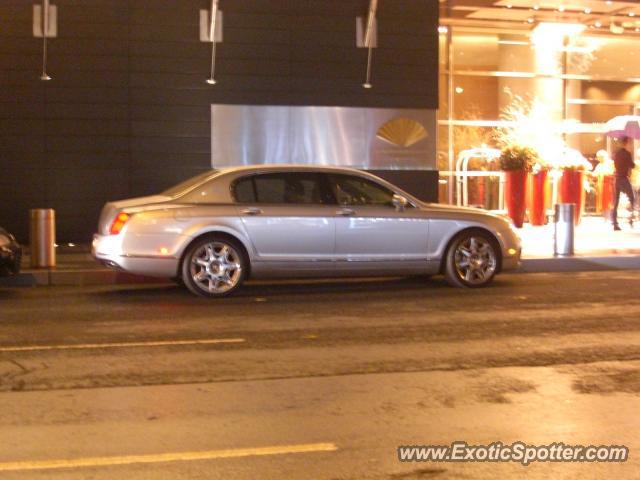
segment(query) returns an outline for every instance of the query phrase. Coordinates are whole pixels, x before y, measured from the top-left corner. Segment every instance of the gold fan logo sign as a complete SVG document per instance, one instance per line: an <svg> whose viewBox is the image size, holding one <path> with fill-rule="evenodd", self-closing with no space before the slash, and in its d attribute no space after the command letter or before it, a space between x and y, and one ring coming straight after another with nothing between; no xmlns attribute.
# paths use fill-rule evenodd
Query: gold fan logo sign
<svg viewBox="0 0 640 480"><path fill-rule="evenodd" d="M386 142L399 147L409 147L422 140L427 138L428 134L423 125L419 121L404 117L396 117L387 122L378 129L376 137Z"/></svg>

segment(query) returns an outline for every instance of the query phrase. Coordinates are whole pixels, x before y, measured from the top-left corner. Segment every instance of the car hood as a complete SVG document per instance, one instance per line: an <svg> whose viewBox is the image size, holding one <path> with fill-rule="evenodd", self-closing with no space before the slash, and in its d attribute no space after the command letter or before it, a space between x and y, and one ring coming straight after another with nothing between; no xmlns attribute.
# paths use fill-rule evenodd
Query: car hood
<svg viewBox="0 0 640 480"><path fill-rule="evenodd" d="M477 208L438 204L432 203L422 203L422 209L443 218L466 220L487 221L491 223L495 222L495 221L508 223L508 221L501 215Z"/></svg>
<svg viewBox="0 0 640 480"><path fill-rule="evenodd" d="M459 213L476 214L494 216L500 216L479 208L471 207L467 207L451 205L431 203L423 203L423 208L428 210L446 213L448 212L455 213Z"/></svg>

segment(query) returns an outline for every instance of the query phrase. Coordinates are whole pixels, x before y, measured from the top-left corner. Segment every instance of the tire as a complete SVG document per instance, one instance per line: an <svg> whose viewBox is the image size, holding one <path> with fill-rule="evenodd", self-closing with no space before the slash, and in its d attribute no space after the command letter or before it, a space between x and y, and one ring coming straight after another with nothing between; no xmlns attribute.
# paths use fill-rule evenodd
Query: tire
<svg viewBox="0 0 640 480"><path fill-rule="evenodd" d="M227 237L207 236L198 239L189 246L183 258L181 268L182 280L187 288L194 294L209 298L217 298L229 295L236 291L245 280L248 269L248 260L240 243Z"/></svg>
<svg viewBox="0 0 640 480"><path fill-rule="evenodd" d="M500 251L496 240L488 233L481 230L467 230L455 237L446 251L444 270L445 278L450 285L460 288L478 288L485 287L492 282L498 269Z"/></svg>

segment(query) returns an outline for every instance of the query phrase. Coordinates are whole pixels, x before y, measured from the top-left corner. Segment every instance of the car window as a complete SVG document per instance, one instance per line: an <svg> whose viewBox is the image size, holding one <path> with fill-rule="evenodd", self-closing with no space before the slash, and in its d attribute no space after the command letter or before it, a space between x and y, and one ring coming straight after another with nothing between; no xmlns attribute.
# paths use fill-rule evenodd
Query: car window
<svg viewBox="0 0 640 480"><path fill-rule="evenodd" d="M253 203L256 201L253 177L246 177L239 180L235 184L234 193L234 197L237 203Z"/></svg>
<svg viewBox="0 0 640 480"><path fill-rule="evenodd" d="M297 172L286 172L281 173L259 174L243 178L236 182L234 188L234 197L237 203L291 204L322 204L329 203L330 196L326 193L321 180L321 176L315 173Z"/></svg>
<svg viewBox="0 0 640 480"><path fill-rule="evenodd" d="M393 191L370 180L358 176L342 175L330 175L332 190L339 205L383 205L392 206Z"/></svg>

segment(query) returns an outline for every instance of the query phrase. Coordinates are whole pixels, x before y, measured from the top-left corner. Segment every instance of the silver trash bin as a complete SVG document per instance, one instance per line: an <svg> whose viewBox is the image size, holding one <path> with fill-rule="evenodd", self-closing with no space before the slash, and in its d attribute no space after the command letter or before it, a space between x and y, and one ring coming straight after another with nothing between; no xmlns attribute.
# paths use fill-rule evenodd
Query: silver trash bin
<svg viewBox="0 0 640 480"><path fill-rule="evenodd" d="M52 209L34 209L30 211L30 264L32 268L51 268L56 266L55 235L55 211Z"/></svg>
<svg viewBox="0 0 640 480"><path fill-rule="evenodd" d="M575 231L574 222L574 212L577 205L572 204L556 204L554 215L554 256L572 256L574 253L574 235Z"/></svg>

